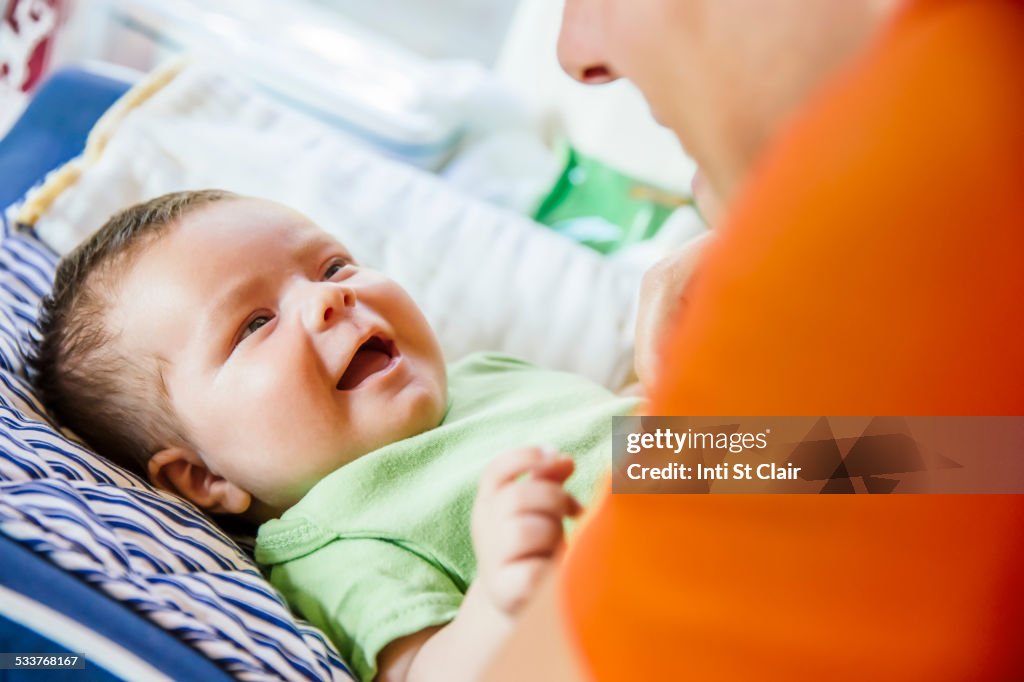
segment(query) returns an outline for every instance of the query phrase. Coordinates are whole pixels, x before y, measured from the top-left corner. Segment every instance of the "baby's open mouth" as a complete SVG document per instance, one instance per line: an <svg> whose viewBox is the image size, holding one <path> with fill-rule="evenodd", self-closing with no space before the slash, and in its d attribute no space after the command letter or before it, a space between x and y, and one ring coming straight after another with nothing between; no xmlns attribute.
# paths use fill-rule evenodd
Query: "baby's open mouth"
<svg viewBox="0 0 1024 682"><path fill-rule="evenodd" d="M356 388L372 376L388 368L392 363L397 354L394 342L382 336L375 335L362 343L356 351L337 385L337 390L351 390Z"/></svg>

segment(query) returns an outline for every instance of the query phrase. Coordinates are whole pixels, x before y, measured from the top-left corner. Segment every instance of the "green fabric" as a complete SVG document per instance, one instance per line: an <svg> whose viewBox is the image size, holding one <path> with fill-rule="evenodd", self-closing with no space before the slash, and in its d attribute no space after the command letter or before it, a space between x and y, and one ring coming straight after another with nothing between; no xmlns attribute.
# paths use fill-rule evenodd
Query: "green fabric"
<svg viewBox="0 0 1024 682"><path fill-rule="evenodd" d="M494 354L478 354L452 365L449 370L449 409L439 427L368 454L325 477L295 507L259 528L256 561L271 565L270 579L297 611L328 634L364 681L374 678L378 652L394 640L453 619L477 570L470 532L470 516L479 477L490 458L514 447L549 444L574 458L577 468L566 487L586 505L611 463L611 416L630 414L639 401L617 396L579 376L536 368L518 359Z"/></svg>
<svg viewBox="0 0 1024 682"><path fill-rule="evenodd" d="M570 147L565 148L566 161L560 176L533 216L536 221L603 254L609 254L631 245L654 237L673 211L684 205L693 205L692 198L661 189L632 178L597 160L589 157Z"/></svg>

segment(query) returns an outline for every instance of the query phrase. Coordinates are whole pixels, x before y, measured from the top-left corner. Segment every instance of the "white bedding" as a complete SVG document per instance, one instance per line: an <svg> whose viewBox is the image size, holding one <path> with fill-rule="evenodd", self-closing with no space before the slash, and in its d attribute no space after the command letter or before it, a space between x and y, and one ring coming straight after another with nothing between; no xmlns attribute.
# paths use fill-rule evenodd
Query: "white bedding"
<svg viewBox="0 0 1024 682"><path fill-rule="evenodd" d="M298 208L348 245L358 259L391 275L411 292L437 331L449 362L475 350L503 350L548 367L578 372L613 388L621 385L631 370L637 286L650 258L608 259L550 232L519 215L465 196L436 177L377 155L355 139L280 104L210 67L191 65L141 84L97 125L84 156L50 178L26 205L21 220L34 222L41 237L62 254L72 248L121 207L171 190L218 187L276 200Z"/></svg>

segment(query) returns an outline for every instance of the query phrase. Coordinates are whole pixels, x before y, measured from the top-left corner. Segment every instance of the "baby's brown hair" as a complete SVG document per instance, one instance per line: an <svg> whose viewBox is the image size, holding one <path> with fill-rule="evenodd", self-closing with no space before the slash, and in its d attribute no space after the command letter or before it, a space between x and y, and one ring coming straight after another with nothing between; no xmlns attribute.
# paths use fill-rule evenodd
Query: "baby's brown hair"
<svg viewBox="0 0 1024 682"><path fill-rule="evenodd" d="M39 324L39 337L29 361L37 393L59 423L75 432L101 455L145 477L147 460L159 449L175 443L188 443L187 435L171 409L158 358L129 357L118 342L119 331L110 328L108 313L124 293L118 284L137 256L184 216L214 202L238 197L221 189L173 192L132 206L114 215L87 241L59 261L52 292L42 302Z"/></svg>

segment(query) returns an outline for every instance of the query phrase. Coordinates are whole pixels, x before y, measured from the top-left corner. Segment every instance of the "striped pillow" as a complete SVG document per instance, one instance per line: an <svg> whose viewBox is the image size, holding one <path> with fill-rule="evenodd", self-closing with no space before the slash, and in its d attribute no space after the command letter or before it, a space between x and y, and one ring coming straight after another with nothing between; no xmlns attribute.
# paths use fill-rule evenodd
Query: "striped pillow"
<svg viewBox="0 0 1024 682"><path fill-rule="evenodd" d="M32 235L11 229L7 216L0 216L0 471L0 530L182 639L238 679L282 679L348 680L351 676L335 650L318 629L295 619L249 558L192 505L155 489L134 475L103 460L55 428L30 389L24 357L35 327L38 302L50 288L56 257Z"/></svg>

